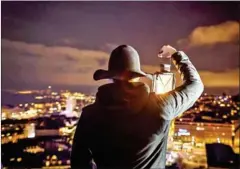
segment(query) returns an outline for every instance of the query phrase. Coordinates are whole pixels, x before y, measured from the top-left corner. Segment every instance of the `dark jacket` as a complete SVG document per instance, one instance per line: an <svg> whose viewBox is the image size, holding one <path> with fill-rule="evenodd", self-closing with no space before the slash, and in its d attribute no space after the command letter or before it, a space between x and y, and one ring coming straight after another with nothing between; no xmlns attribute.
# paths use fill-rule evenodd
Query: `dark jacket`
<svg viewBox="0 0 240 169"><path fill-rule="evenodd" d="M93 158L98 168L120 169L131 168L156 168L161 169L165 168L167 140L171 120L173 119L191 107L203 92L203 85L199 75L187 56L182 52L178 52L173 55L173 60L177 68L183 76L184 84L172 91L165 94L159 95L149 92L149 87L142 83L114 83L101 86L98 90L95 103L84 108L77 127L73 143L71 158L71 165L72 169L91 168L89 164Z"/></svg>

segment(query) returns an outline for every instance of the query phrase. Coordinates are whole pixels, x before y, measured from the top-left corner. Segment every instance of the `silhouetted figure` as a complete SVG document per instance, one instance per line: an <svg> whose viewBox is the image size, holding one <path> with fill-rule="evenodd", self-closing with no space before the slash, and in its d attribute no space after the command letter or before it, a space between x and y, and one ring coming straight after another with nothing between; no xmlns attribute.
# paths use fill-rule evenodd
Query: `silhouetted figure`
<svg viewBox="0 0 240 169"><path fill-rule="evenodd" d="M94 75L94 80L107 79L113 79L113 83L102 85L98 90L95 103L84 108L77 127L73 143L71 158L71 169L91 168L91 160L95 161L97 168L111 169L122 168L120 169L133 168L156 168L161 169L165 168L166 158L166 149L169 129L171 120L172 120L192 106L203 92L203 84L197 71L188 58L183 52L178 52L170 46L164 46L161 52L161 56L167 58L172 57L177 68L183 76L184 84L172 91L161 95L149 92L149 87L145 84L138 81L140 77L147 76L141 70L139 56L136 50L130 46L122 45L112 51L109 62L108 70L97 70Z"/></svg>

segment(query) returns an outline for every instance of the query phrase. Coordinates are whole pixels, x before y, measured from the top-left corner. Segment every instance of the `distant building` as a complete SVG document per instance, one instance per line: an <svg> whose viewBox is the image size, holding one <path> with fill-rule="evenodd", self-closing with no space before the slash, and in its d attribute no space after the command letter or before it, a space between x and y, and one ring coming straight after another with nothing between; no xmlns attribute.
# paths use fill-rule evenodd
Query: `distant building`
<svg viewBox="0 0 240 169"><path fill-rule="evenodd" d="M67 100L66 101L66 110L59 114L61 115L65 115L67 117L77 117L79 116L77 112L75 111L74 110L76 106L76 99L72 96L68 96Z"/></svg>
<svg viewBox="0 0 240 169"><path fill-rule="evenodd" d="M19 107L9 106L2 106L1 111L1 120L12 119L21 119L21 112L25 112L23 111L25 110Z"/></svg>
<svg viewBox="0 0 240 169"><path fill-rule="evenodd" d="M35 125L34 123L29 123L31 124L26 124L25 131L24 129L24 133L26 137L27 138L34 138L36 136Z"/></svg>
<svg viewBox="0 0 240 169"><path fill-rule="evenodd" d="M212 123L192 122L175 122L175 128L174 132L175 138L184 142L205 143L212 143L217 142L232 145L232 136L238 135L238 136L235 137L235 145L239 145L239 137L239 133L234 133L234 131L237 126L237 124Z"/></svg>

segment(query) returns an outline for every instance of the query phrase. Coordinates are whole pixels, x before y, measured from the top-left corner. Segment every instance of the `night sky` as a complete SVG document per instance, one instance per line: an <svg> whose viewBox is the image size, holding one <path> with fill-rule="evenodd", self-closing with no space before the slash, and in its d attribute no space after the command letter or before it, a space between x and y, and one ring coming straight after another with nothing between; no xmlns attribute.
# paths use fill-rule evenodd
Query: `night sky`
<svg viewBox="0 0 240 169"><path fill-rule="evenodd" d="M78 2L2 2L2 12L1 17L2 33L1 37L2 81L2 89L15 89L19 88L24 89L50 85L55 86L98 86L104 82L94 82L92 75L97 68L105 68L106 70L110 51L118 45L123 44L128 44L134 47L139 52L143 70L150 72L158 70L157 64L160 62L157 56L158 51L162 45L169 44L180 50L184 50L199 71L207 90L212 92L216 89L223 91L230 88L234 93L238 93L239 79L239 20L240 2L234 2L124 2Z"/></svg>

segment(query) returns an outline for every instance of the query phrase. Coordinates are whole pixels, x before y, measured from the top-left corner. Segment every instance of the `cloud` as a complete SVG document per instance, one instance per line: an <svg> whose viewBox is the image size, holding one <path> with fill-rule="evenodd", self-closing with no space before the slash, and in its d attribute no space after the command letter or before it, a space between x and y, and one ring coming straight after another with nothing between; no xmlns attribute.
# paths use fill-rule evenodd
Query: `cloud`
<svg viewBox="0 0 240 169"><path fill-rule="evenodd" d="M103 66L107 64L108 60L107 58L101 58L97 59L97 61L100 66Z"/></svg>
<svg viewBox="0 0 240 169"><path fill-rule="evenodd" d="M190 50L185 51L190 58L191 60L194 64L199 70L207 70L215 72L224 71L225 71L229 69L234 69L239 67L239 45L227 43L228 44L218 44L211 46L204 46L188 49Z"/></svg>
<svg viewBox="0 0 240 169"><path fill-rule="evenodd" d="M178 43L181 46L186 46L191 47L195 46L212 45L221 43L238 42L239 40L239 22L233 21L228 21L217 25L203 26L195 28L188 37L189 38L179 40Z"/></svg>
<svg viewBox="0 0 240 169"><path fill-rule="evenodd" d="M48 46L41 44L34 44L4 39L2 41L2 82L6 86L12 83L23 83L28 84L33 83L39 83L53 85L85 85L94 86L106 83L106 81L94 81L92 77L95 70L98 69L107 69L107 61L109 57L109 53L104 52L97 50L87 50L69 47L55 46ZM211 71L201 70L199 72L206 87L239 87L239 69L229 69L231 70ZM160 69L157 66L145 65L141 68L146 72L153 73ZM180 76L176 72L177 81L177 85L181 84Z"/></svg>
<svg viewBox="0 0 240 169"><path fill-rule="evenodd" d="M70 56L68 55L65 56L66 61L73 62L79 61L78 60L78 59Z"/></svg>
<svg viewBox="0 0 240 169"><path fill-rule="evenodd" d="M55 85L76 85L80 84L91 85L96 85L100 82L95 82L92 77L95 70L99 68L103 69L107 69L107 62L109 55L108 53L97 50L87 50L70 47L56 46L48 46L41 44L33 44L5 39L2 39L2 62L4 66L2 71L4 75L3 78L4 83L9 83L13 81L22 81L26 82L33 81L37 83L43 83Z"/></svg>
<svg viewBox="0 0 240 169"><path fill-rule="evenodd" d="M238 87L239 85L239 69L233 69L231 70L221 71L217 72L205 71L199 71L199 73L203 82L205 87ZM157 72L155 71L159 70L159 67L155 66L146 65L141 68L146 72L151 73ZM179 74L176 72L174 72L176 76L177 82L177 84L175 85L179 86L182 82L182 81Z"/></svg>
<svg viewBox="0 0 240 169"><path fill-rule="evenodd" d="M118 45L113 43L107 43L103 45L100 49L102 49L102 50L107 52L110 53L116 48L120 45Z"/></svg>
<svg viewBox="0 0 240 169"><path fill-rule="evenodd" d="M222 72L218 72L202 71L200 72L200 76L201 76L203 81L207 87L239 87L239 69L232 69L234 70L230 70Z"/></svg>
<svg viewBox="0 0 240 169"><path fill-rule="evenodd" d="M72 45L78 42L74 39L72 38L65 38L63 39L62 39L58 42L61 42L66 45Z"/></svg>

